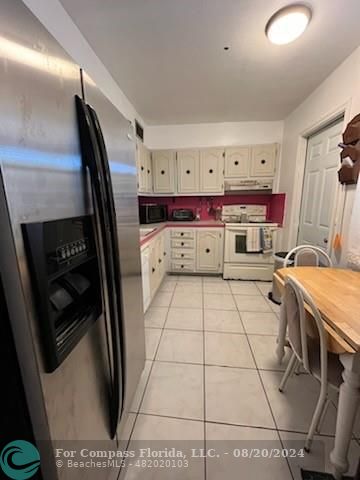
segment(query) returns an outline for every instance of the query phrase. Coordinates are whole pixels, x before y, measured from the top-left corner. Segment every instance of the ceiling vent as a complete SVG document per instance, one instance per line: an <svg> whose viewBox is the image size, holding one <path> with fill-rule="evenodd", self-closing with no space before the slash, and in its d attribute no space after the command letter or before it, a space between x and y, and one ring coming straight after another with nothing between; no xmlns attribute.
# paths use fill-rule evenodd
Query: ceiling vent
<svg viewBox="0 0 360 480"><path fill-rule="evenodd" d="M136 134L137 138L139 138L143 143L144 141L144 130L143 128L137 120L135 118L135 126Z"/></svg>

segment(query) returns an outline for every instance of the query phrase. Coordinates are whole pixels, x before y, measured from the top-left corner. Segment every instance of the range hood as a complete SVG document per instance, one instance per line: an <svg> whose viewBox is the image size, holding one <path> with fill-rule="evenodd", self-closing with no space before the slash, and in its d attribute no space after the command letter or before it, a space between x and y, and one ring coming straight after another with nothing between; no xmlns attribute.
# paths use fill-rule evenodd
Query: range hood
<svg viewBox="0 0 360 480"><path fill-rule="evenodd" d="M263 179L265 180L257 179L225 179L224 188L226 194L232 194L248 192L252 191L259 192L263 191L268 193L272 193L273 183L273 179Z"/></svg>

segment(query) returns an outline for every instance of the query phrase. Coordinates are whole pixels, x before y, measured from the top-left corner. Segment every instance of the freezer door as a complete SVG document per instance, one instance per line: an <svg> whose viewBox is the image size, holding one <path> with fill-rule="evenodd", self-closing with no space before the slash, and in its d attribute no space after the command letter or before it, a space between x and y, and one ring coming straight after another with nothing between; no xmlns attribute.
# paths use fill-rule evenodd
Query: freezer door
<svg viewBox="0 0 360 480"><path fill-rule="evenodd" d="M142 305L142 294L139 227L137 190L136 181L135 148L133 129L131 125L94 85L94 84L85 73L84 82L85 100L96 112L103 135L108 157L114 201L119 251L119 258L121 279L120 284L120 292L122 304L122 332L123 354L124 399L124 412L128 413L145 361L144 319ZM123 429L124 416L118 430Z"/></svg>
<svg viewBox="0 0 360 480"><path fill-rule="evenodd" d="M61 365L51 374L45 373L42 360L41 341L29 269L24 248L21 224L93 214L89 182L81 162L74 96L81 93L79 68L67 55L20 0L3 0L1 6L0 35L0 164L2 184L0 189L1 263L6 272L5 292L20 354L19 359L32 418L36 424L34 429L41 437L64 440L90 439L108 441L111 449L116 445L110 438L109 391L111 382L107 342L104 320L100 318ZM40 380L41 392L34 394L36 375ZM106 478L109 472L99 470L98 475ZM29 364L34 366L31 380L29 374ZM83 470L84 479L89 474ZM62 478L66 478L65 469Z"/></svg>
<svg viewBox="0 0 360 480"><path fill-rule="evenodd" d="M122 411L123 391L122 364L121 352L122 352L120 327L122 323L122 313L121 309L119 259L115 213L112 196L110 175L108 171L108 163L100 126L97 120L95 112L87 106L80 97L76 95L75 99L83 163L88 169L90 175L95 209L95 216L101 241L98 246L99 256L102 260L103 268L103 280L106 285L107 297L105 302L106 308L106 317L109 328L109 334L111 338L111 350L113 358L112 370L113 374L113 386L111 396L111 439L115 436Z"/></svg>

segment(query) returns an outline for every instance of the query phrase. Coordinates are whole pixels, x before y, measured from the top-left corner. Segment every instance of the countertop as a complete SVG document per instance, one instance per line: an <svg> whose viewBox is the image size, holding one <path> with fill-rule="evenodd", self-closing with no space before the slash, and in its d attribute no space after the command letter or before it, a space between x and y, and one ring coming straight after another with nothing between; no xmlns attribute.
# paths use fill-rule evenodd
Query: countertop
<svg viewBox="0 0 360 480"><path fill-rule="evenodd" d="M142 246L149 242L153 238L161 231L167 228L216 228L223 228L225 224L221 221L213 220L201 220L199 221L188 221L182 222L170 221L158 223L150 224L141 224L139 229L155 229L150 233L143 236L140 233L140 245Z"/></svg>

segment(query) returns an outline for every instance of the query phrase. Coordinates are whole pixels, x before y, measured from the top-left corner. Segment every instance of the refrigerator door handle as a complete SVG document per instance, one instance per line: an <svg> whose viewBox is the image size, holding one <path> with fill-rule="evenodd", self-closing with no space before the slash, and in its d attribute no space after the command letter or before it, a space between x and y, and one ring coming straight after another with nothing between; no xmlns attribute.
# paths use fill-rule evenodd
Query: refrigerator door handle
<svg viewBox="0 0 360 480"><path fill-rule="evenodd" d="M115 437L122 409L122 402L123 396L122 392L121 369L121 355L120 332L118 313L119 312L118 299L116 292L116 274L114 269L113 252L113 242L111 236L111 222L108 213L110 209L107 201L108 195L106 191L106 182L104 179L101 156L91 117L88 108L82 99L77 95L75 96L82 157L84 165L88 167L90 175L96 220L98 223L102 239L103 254L108 295L109 317L111 328L111 338L112 350L114 359L113 364L113 373L111 399L111 410L110 414L111 420L111 438Z"/></svg>
<svg viewBox="0 0 360 480"><path fill-rule="evenodd" d="M119 345L120 352L123 352L122 337L122 321L123 317L121 291L121 282L120 259L115 207L110 168L105 143L101 127L96 111L89 105L87 105L93 125L100 154L100 158L102 170L102 177L104 181L104 187L107 203L107 209L109 216L109 224L112 247L112 257L114 273L115 289L115 294L117 298L118 312L118 320L117 327L115 332ZM121 356L118 370L119 376L119 383L122 397L124 395L123 386L123 379L122 358ZM118 419L120 420L122 412L122 405L119 405Z"/></svg>

